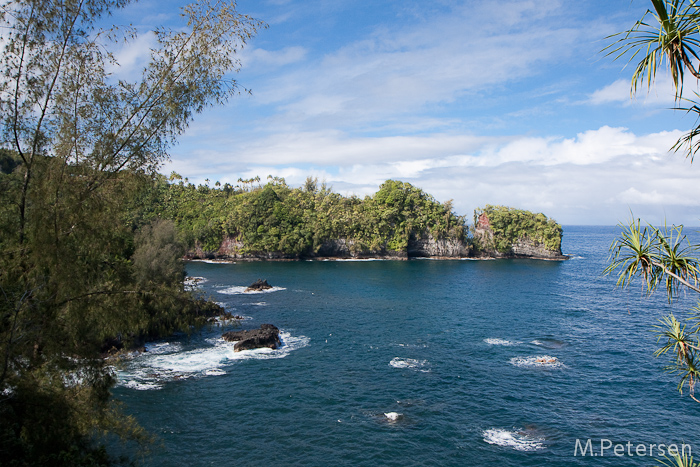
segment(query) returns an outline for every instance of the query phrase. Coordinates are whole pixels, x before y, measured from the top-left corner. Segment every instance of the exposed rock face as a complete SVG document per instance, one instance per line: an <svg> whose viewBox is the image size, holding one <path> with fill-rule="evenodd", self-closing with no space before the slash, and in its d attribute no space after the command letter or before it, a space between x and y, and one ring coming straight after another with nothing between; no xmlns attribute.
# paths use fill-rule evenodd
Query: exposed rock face
<svg viewBox="0 0 700 467"><path fill-rule="evenodd" d="M465 242L455 239L435 239L431 234L424 238L412 239L409 243L407 253L409 257L425 257L448 258L457 258L469 256L469 251Z"/></svg>
<svg viewBox="0 0 700 467"><path fill-rule="evenodd" d="M324 242L318 250L317 255L321 257L353 257L354 246L355 242L351 239L349 240L345 238L341 238L334 240L328 240Z"/></svg>
<svg viewBox="0 0 700 467"><path fill-rule="evenodd" d="M542 244L538 244L532 241L528 237L523 237L514 243L511 248L512 254L517 257L531 257L545 259L553 259L557 260L568 259L568 257L562 254L561 250L556 251L548 250Z"/></svg>
<svg viewBox="0 0 700 467"><path fill-rule="evenodd" d="M395 259L408 259L407 253L402 251L394 251L383 248L378 251L359 250L354 239L338 238L340 239L326 240L314 255L315 257L330 258L372 258Z"/></svg>
<svg viewBox="0 0 700 467"><path fill-rule="evenodd" d="M490 225L489 220L486 214L482 213L479 217L474 229L474 239L477 246L474 252L475 256L479 257L502 258L526 258L556 260L565 260L570 258L562 254L561 249L555 250L548 250L544 244L534 241L527 237L521 237L514 242L507 251L499 251L494 248L494 232Z"/></svg>
<svg viewBox="0 0 700 467"><path fill-rule="evenodd" d="M262 324L260 328L251 330L241 331L233 331L227 332L222 335L223 339L230 342L237 342L234 346L234 351L239 351L265 347L275 349L279 347L281 343L279 337L279 329L275 326L271 324Z"/></svg>
<svg viewBox="0 0 700 467"><path fill-rule="evenodd" d="M569 259L560 251L547 250L544 245L523 237L514 242L508 251L497 251L494 246L494 234L486 214L482 213L474 229L473 243L452 238L444 239L436 239L427 232L411 237L406 251L395 251L382 248L378 251L360 250L353 238L341 238L325 241L317 251L306 255L291 255L278 252L244 252L244 244L234 237L225 238L217 251L205 252L200 249L190 252L187 258L211 258L223 260L297 260L303 258L349 258L408 259L412 257L424 257L444 259L451 258L479 257L484 258L530 258L560 260ZM245 291L257 290L249 288Z"/></svg>
<svg viewBox="0 0 700 467"><path fill-rule="evenodd" d="M267 280L265 280L257 279L256 281L244 290L244 292L249 292L267 290L272 288L272 286L268 284Z"/></svg>

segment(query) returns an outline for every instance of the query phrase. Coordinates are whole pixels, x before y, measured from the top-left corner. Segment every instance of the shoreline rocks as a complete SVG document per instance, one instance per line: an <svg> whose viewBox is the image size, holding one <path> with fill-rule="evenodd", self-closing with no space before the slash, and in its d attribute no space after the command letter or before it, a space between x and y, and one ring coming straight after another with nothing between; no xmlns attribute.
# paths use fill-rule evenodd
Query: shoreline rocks
<svg viewBox="0 0 700 467"><path fill-rule="evenodd" d="M275 326L271 324L262 324L259 329L246 330L242 331L230 331L223 334L222 338L229 342L236 342L234 349L235 352L259 348L269 348L274 349L278 348L281 344L279 337L279 329Z"/></svg>

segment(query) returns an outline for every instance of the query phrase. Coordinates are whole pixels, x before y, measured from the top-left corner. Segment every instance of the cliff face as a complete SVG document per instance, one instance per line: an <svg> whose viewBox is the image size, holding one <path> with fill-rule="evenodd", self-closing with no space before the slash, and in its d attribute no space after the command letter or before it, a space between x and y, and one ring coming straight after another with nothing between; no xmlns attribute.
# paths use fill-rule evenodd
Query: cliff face
<svg viewBox="0 0 700 467"><path fill-rule="evenodd" d="M506 249L498 250L495 247L496 242L494 230L492 228L488 216L483 212L478 218L474 231L475 256L480 257L507 258L526 258L556 260L565 260L570 258L562 254L561 248L553 249L549 249L542 243L534 240L525 235L521 236L511 243Z"/></svg>
<svg viewBox="0 0 700 467"><path fill-rule="evenodd" d="M455 239L436 239L431 235L427 235L429 236L411 240L408 245L407 254L411 257L425 257L448 258L460 258L470 256L470 252L468 246L465 242Z"/></svg>
<svg viewBox="0 0 700 467"><path fill-rule="evenodd" d="M218 250L208 252L198 248L188 254L188 259L203 258L226 260L297 260L303 258L353 258L408 259L414 257L441 258L445 259L474 257L479 258L528 258L558 260L569 259L559 250L548 250L544 245L525 236L518 239L510 245L508 249L499 251L494 246L494 232L484 215L478 221L474 231L473 246L464 241L452 238L438 239L427 233L421 236L412 236L405 251L396 251L383 248L377 251L364 251L359 249L354 239L342 238L325 241L317 252L304 255L291 255L278 252L245 252L245 245L234 237L225 238Z"/></svg>

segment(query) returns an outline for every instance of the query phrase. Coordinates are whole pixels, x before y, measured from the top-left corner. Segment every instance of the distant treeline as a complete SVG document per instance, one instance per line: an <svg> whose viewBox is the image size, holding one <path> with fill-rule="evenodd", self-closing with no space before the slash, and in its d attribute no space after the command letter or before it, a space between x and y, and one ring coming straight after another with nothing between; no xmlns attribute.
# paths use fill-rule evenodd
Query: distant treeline
<svg viewBox="0 0 700 467"><path fill-rule="evenodd" d="M315 178L309 177L301 188L292 188L281 178L269 176L264 185L258 177L247 180L239 179L237 185L215 183L214 187L194 184L174 172L169 178L158 176L145 186L129 208L134 227L147 224L154 219L168 219L176 224L181 240L189 251L216 252L226 238L232 238L241 243L243 254L275 253L292 257L315 256L327 242L345 239L351 252L368 254L407 251L410 241L425 238L457 240L486 251L495 250L505 254L518 239L525 237L551 251L559 251L561 244L562 227L542 214L501 206L488 205L474 212L474 226L481 214L486 214L492 233L488 244L483 244L483 238L472 239L465 221L466 217L452 212L452 199L441 204L434 197L409 183L392 180L385 181L373 196L343 196Z"/></svg>
<svg viewBox="0 0 700 467"><path fill-rule="evenodd" d="M465 218L452 212L452 201L441 203L419 188L404 182L387 180L372 197L344 196L334 192L324 183L309 177L301 188L291 188L282 178L270 177L264 185L260 183L260 179L240 180L238 185L195 185L173 173L170 178L160 177L138 197L131 209L133 223L138 224L148 223L153 217L174 220L183 241L189 249L200 248L205 251L216 251L225 237L233 237L244 244L244 253L273 252L296 256L314 255L325 242L342 238L352 240L352 252L406 251L411 237L422 237L466 239Z"/></svg>

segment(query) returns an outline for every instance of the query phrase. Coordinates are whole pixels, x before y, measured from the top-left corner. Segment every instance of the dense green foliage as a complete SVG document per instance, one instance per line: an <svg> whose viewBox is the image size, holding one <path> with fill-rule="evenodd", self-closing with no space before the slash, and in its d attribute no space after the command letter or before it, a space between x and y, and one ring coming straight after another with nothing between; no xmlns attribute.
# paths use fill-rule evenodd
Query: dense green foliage
<svg viewBox="0 0 700 467"><path fill-rule="evenodd" d="M0 59L0 271L0 466L46 466L105 465L112 461L95 436L111 433L140 442L145 436L132 420L121 415L109 396L115 378L100 354L106 342L122 343L187 328L202 319L207 307L184 289L182 251L172 221L159 221L153 216L128 209L137 197L149 192L156 167L167 157L166 149L190 122L193 114L223 101L237 88L229 74L239 68L235 53L261 24L235 12L235 4L201 0L183 10L184 27L156 30L149 63L134 81L116 80L105 72L106 64L114 62L111 39L133 38L132 34L101 30L99 26L114 10L127 6L130 0L0 0L0 30L3 53Z"/></svg>
<svg viewBox="0 0 700 467"><path fill-rule="evenodd" d="M526 238L537 244L544 245L547 250L554 251L560 251L561 245L562 227L553 220L548 218L543 214L502 206L486 205L484 209L479 208L475 212L475 226L478 222L478 217L485 213L488 218L489 224L493 232L492 245L479 245L483 248L493 248L502 253L508 252L513 244L520 239Z"/></svg>
<svg viewBox="0 0 700 467"><path fill-rule="evenodd" d="M181 180L170 184L163 177L154 183L151 189L143 193L133 211L172 220L177 224L181 237L190 249L200 248L205 251L216 251L225 237L233 237L244 245L241 252L251 254L272 252L291 257L314 256L329 240L346 239L353 252L361 253L405 252L411 239L430 235L436 238L455 238L463 240L465 236L464 219L451 212L451 203L442 204L426 193L408 183L387 180L374 195L361 199L355 196L345 197L311 179L301 188L291 188L281 179L270 178L267 184L254 186L250 181L234 187L228 185L212 188L205 185L196 186ZM176 180L180 177L173 174L172 179Z"/></svg>

